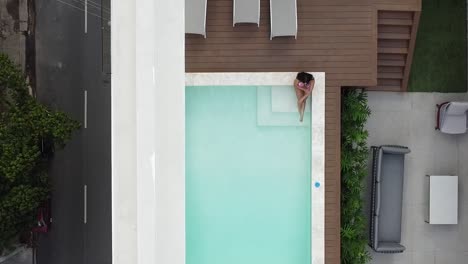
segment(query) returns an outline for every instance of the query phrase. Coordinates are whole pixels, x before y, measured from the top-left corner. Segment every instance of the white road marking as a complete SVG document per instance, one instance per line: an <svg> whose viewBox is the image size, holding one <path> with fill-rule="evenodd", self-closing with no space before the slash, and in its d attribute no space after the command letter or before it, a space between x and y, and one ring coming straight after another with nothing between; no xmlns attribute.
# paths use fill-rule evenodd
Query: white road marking
<svg viewBox="0 0 468 264"><path fill-rule="evenodd" d="M84 25L85 23L84 28L85 26L84 31L86 33L87 33L88 23L88 4L87 0L85 0L84 3L84 10L85 8L84 13L85 17L84 18Z"/></svg>
<svg viewBox="0 0 468 264"><path fill-rule="evenodd" d="M87 94L87 90L85 90L84 93L84 127L86 130L87 126L87 111L88 113L87 109L88 105Z"/></svg>
<svg viewBox="0 0 468 264"><path fill-rule="evenodd" d="M83 221L85 225L87 222L87 185L82 186L84 187L83 193L84 195L84 204Z"/></svg>

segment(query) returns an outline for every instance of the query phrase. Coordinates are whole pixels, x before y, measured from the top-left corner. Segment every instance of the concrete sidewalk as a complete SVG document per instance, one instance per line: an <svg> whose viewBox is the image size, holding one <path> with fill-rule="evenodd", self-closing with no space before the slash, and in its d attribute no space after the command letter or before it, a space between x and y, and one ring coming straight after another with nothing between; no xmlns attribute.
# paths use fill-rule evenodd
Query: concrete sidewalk
<svg viewBox="0 0 468 264"><path fill-rule="evenodd" d="M15 64L20 65L24 72L26 68L26 37L28 34L28 0L0 0L0 52L7 54L14 62Z"/></svg>

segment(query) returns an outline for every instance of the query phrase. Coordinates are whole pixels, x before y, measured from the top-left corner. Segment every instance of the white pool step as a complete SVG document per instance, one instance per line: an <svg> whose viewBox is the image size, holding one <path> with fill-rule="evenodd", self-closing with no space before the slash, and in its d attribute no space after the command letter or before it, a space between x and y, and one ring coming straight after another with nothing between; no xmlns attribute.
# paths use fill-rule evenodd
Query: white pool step
<svg viewBox="0 0 468 264"><path fill-rule="evenodd" d="M308 99L306 107L306 112L304 116L304 122L299 122L299 114L297 110L297 100L293 86L259 86L257 89L257 125L262 126L310 126L310 98Z"/></svg>

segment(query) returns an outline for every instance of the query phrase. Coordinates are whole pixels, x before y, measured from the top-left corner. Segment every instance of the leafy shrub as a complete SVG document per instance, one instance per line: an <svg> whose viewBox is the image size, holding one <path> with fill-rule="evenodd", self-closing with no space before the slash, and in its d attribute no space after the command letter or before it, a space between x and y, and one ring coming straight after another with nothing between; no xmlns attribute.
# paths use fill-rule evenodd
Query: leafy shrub
<svg viewBox="0 0 468 264"><path fill-rule="evenodd" d="M64 113L50 110L36 101L33 97L29 95L26 81L20 70L4 55L0 54L0 108L1 112L0 119L0 252L15 243L19 235L30 230L35 221L37 209L49 197L50 189L47 173L48 163L50 156L43 152L42 144L45 140L58 148L63 147L74 131L79 128L79 124L71 119Z"/></svg>
<svg viewBox="0 0 468 264"><path fill-rule="evenodd" d="M367 166L368 154L367 141L368 133L365 129L366 122L370 114L370 110L367 104L367 96L365 92L352 89L346 89L342 95L341 146L342 150L341 155L341 176L342 180L341 199L341 263L348 264L363 264L368 262L371 258L367 250L366 223L363 213L363 202L362 197L364 189L364 180L367 175Z"/></svg>

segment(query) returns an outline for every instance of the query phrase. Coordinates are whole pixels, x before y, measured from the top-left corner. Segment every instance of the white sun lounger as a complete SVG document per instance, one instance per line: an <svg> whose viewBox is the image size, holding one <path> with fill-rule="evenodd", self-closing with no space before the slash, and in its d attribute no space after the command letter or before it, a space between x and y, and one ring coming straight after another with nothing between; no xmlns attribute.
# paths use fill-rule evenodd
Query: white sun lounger
<svg viewBox="0 0 468 264"><path fill-rule="evenodd" d="M256 23L259 27L260 19L260 0L233 0L233 25L234 27L236 23Z"/></svg>
<svg viewBox="0 0 468 264"><path fill-rule="evenodd" d="M447 102L436 106L438 107L437 120L437 125L436 129L439 129L442 133L453 134L462 134L467 132L467 120L468 102Z"/></svg>
<svg viewBox="0 0 468 264"><path fill-rule="evenodd" d="M203 35L206 39L206 20L207 0L185 0L185 33Z"/></svg>
<svg viewBox="0 0 468 264"><path fill-rule="evenodd" d="M297 5L296 0L270 0L270 4L271 34L270 39L281 36L293 36L297 39Z"/></svg>

